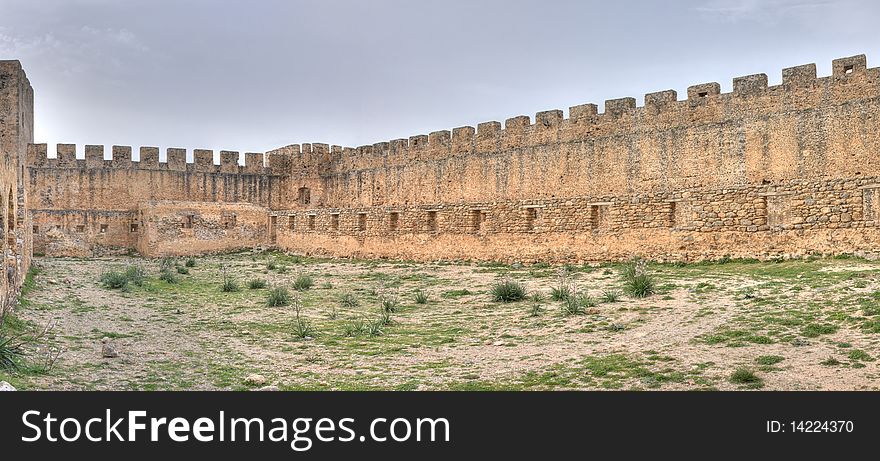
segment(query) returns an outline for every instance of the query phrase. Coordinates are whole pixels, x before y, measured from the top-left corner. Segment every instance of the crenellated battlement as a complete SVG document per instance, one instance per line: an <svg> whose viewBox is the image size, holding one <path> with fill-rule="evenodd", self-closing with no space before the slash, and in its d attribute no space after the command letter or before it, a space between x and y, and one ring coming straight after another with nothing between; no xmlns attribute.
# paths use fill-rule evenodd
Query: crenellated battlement
<svg viewBox="0 0 880 461"><path fill-rule="evenodd" d="M569 107L567 119L560 109L538 112L533 119L525 115L509 118L502 123L497 121L480 122L475 128L468 126L412 136L355 148L333 146L328 156L326 145L313 144L291 145L271 152L289 152L293 167L322 173L347 172L409 164L473 154L487 154L555 143L585 141L658 127L667 129L717 124L731 120L747 118L759 119L773 114L810 109L833 101L837 104L880 96L880 68L868 68L865 54L833 60L831 76L817 77L815 63L782 69L782 84L769 87L767 74L756 74L732 78L731 92L722 93L720 84L714 81L687 87L686 99L679 99L677 91L671 89L645 94L641 106L633 96L606 100L603 112L599 112L597 103L590 103Z"/></svg>
<svg viewBox="0 0 880 461"><path fill-rule="evenodd" d="M138 160L134 160L132 147L114 145L108 150L102 145L84 145L82 151L84 157L78 158L76 144L56 144L56 157L49 157L47 144L29 144L27 150L27 166L32 168L113 169L158 170L162 171L280 176L288 175L291 163L291 152L278 150L265 154L248 152L242 156L239 152L222 150L219 155L219 164L214 162L214 150L200 149L193 149L193 162L187 162L187 150L182 148L166 148L166 161L160 162L159 147L140 146Z"/></svg>

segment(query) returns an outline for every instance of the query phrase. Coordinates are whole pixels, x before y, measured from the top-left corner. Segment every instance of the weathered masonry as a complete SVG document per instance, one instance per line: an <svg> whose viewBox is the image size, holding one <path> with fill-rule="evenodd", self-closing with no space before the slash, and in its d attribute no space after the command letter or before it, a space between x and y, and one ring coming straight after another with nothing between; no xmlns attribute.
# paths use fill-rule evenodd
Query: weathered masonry
<svg viewBox="0 0 880 461"><path fill-rule="evenodd" d="M28 230L29 218L27 211L27 189L24 185L27 172L25 165L25 153L28 144L33 142L33 91L23 69L18 61L0 61L0 157L3 161L0 165L0 227L2 231L2 257L0 280L0 312L4 311L12 305L16 299L30 264L31 252L31 234Z"/></svg>
<svg viewBox="0 0 880 461"><path fill-rule="evenodd" d="M759 258L824 253L880 254L880 68L867 68L865 55L834 60L832 76L818 78L813 64L782 70L782 84L770 87L765 74L734 78L732 93L721 93L718 82L691 86L682 101L672 89L645 95L643 107L633 97L605 101L603 114L594 103L571 107L566 119L560 109L483 124L354 148L313 144L291 145L263 154L247 154L241 166L237 152L220 152L218 166L211 151L193 150L194 163L187 164L184 150L168 149L166 162L159 162L158 149L143 146L136 162L129 147L86 146L81 159L71 145L58 145L58 158L47 158L45 144L28 147L26 191L37 252L78 255L134 250L150 255L178 254L265 245L302 253L374 258L539 260L562 261L623 259L638 256L660 259L693 260L726 256Z"/></svg>

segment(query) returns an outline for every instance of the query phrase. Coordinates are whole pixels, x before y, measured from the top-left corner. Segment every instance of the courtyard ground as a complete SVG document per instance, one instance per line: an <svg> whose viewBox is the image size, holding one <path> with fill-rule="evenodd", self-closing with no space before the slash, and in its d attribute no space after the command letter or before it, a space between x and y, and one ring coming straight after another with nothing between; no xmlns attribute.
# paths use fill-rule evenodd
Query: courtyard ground
<svg viewBox="0 0 880 461"><path fill-rule="evenodd" d="M622 264L570 266L408 262L317 259L256 251L196 258L187 267L185 259L166 261L175 283L160 279L159 260L125 257L86 259L40 257L11 327L22 331L55 323L46 340L27 346L29 354L19 372L0 371L0 378L23 390L149 390L254 389L271 384L282 390L559 390L563 389L764 390L877 390L880 386L880 263L853 258L818 258L777 262L731 261L686 265L652 264L647 268L656 280L656 293L640 299L623 294ZM581 313L567 315L551 293L563 273L592 299ZM140 287L132 282L122 289L108 288L101 275L133 266L141 266L148 275ZM524 301L494 302L490 290L502 278L521 282L531 294ZM286 286L301 312L299 324L293 306L267 306L271 289ZM109 338L119 357L102 358L102 338ZM306 275L313 285L298 292L293 285ZM252 280L266 280L266 288L249 288ZM50 350L62 351L55 362L45 359ZM383 320L383 300L391 312Z"/></svg>

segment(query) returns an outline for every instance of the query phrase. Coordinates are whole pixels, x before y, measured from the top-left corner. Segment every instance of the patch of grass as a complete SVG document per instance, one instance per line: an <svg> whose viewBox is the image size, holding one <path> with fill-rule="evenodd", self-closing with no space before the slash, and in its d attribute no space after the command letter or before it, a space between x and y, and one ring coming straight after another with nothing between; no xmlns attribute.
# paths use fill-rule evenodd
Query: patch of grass
<svg viewBox="0 0 880 461"><path fill-rule="evenodd" d="M185 264L186 267L191 268L195 267L197 263L196 258L192 257L190 257L186 259Z"/></svg>
<svg viewBox="0 0 880 461"><path fill-rule="evenodd" d="M454 299L459 298L464 296L468 296L472 294L468 289L458 289L454 290L450 290L446 291L441 294L441 298L448 299Z"/></svg>
<svg viewBox="0 0 880 461"><path fill-rule="evenodd" d="M255 278L248 281L248 288L251 289L259 289L266 288L267 286L267 282L265 279Z"/></svg>
<svg viewBox="0 0 880 461"><path fill-rule="evenodd" d="M310 275L304 274L299 274L296 278L293 283L293 288L297 291L305 291L311 288L314 284L314 280Z"/></svg>
<svg viewBox="0 0 880 461"><path fill-rule="evenodd" d="M189 270L187 267L183 266L177 266L176 269L178 274L184 275L188 275L189 274Z"/></svg>
<svg viewBox="0 0 880 461"><path fill-rule="evenodd" d="M428 303L429 298L427 293L423 291L420 290L415 293L414 297L414 301L416 304L423 305Z"/></svg>
<svg viewBox="0 0 880 461"><path fill-rule="evenodd" d="M785 357L774 355L763 355L765 356L760 356L755 359L756 363L767 366L771 366L779 363L783 361Z"/></svg>
<svg viewBox="0 0 880 461"><path fill-rule="evenodd" d="M267 305L271 307L279 307L286 306L290 305L291 301L291 295L288 289L284 287L276 287L270 291L267 300Z"/></svg>
<svg viewBox="0 0 880 461"><path fill-rule="evenodd" d="M24 351L21 344L15 341L15 338L11 336L7 336L5 332L0 329L0 370L13 372L18 370L24 357Z"/></svg>
<svg viewBox="0 0 880 461"><path fill-rule="evenodd" d="M171 270L166 268L160 271L159 279L169 284L175 284L179 281L177 277Z"/></svg>
<svg viewBox="0 0 880 461"><path fill-rule="evenodd" d="M739 368L733 372L729 378L729 382L739 385L744 385L750 388L760 388L764 386L764 380L751 371L745 368Z"/></svg>
<svg viewBox="0 0 880 461"><path fill-rule="evenodd" d="M607 290L602 293L601 300L605 303L617 303L620 299L620 292L613 290Z"/></svg>
<svg viewBox="0 0 880 461"><path fill-rule="evenodd" d="M347 291L341 295L339 302L342 307L350 308L354 308L359 306L359 301L356 296L353 292Z"/></svg>
<svg viewBox="0 0 880 461"><path fill-rule="evenodd" d="M224 277L224 279L221 287L221 291L227 293L240 291L240 288L237 282L233 278L229 277Z"/></svg>
<svg viewBox="0 0 880 461"><path fill-rule="evenodd" d="M836 366L841 365L841 362L837 359L832 357L820 362L821 365L826 366Z"/></svg>
<svg viewBox="0 0 880 461"><path fill-rule="evenodd" d="M812 323L804 327L802 331L803 336L811 338L817 337L823 335L832 334L837 332L839 328L838 326L831 324L820 324Z"/></svg>
<svg viewBox="0 0 880 461"><path fill-rule="evenodd" d="M505 278L496 282L491 289L491 296L493 301L506 303L520 301L525 299L527 292L524 285L514 280Z"/></svg>
<svg viewBox="0 0 880 461"><path fill-rule="evenodd" d="M876 360L863 350L855 349L848 354L848 358L853 361L873 361Z"/></svg>

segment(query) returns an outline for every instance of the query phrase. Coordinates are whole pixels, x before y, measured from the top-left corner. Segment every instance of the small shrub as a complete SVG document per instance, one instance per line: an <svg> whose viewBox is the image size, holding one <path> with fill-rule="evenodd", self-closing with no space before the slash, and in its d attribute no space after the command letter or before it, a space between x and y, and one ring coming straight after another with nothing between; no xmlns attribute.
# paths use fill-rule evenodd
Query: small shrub
<svg viewBox="0 0 880 461"><path fill-rule="evenodd" d="M174 268L177 264L175 258L165 257L160 259L159 264L160 271L169 271Z"/></svg>
<svg viewBox="0 0 880 461"><path fill-rule="evenodd" d="M334 286L332 282L326 281L328 282L324 282L321 286L321 288L326 290L333 289Z"/></svg>
<svg viewBox="0 0 880 461"><path fill-rule="evenodd" d="M129 280L124 273L116 271L109 271L102 274L100 278L100 282L105 288L112 289L123 289L127 287Z"/></svg>
<svg viewBox="0 0 880 461"><path fill-rule="evenodd" d="M248 281L248 288L251 289L259 289L266 288L267 284L266 280L264 279L255 278Z"/></svg>
<svg viewBox="0 0 880 461"><path fill-rule="evenodd" d="M340 305L347 308L354 308L359 305L359 301L353 292L344 292L340 298Z"/></svg>
<svg viewBox="0 0 880 461"><path fill-rule="evenodd" d="M377 320L383 327L389 325L394 321L391 314L393 312L383 309L380 312L379 318Z"/></svg>
<svg viewBox="0 0 880 461"><path fill-rule="evenodd" d="M0 330L0 370L7 371L15 371L19 369L20 362L24 355L24 352L20 344L16 343L12 337L8 337Z"/></svg>
<svg viewBox="0 0 880 461"><path fill-rule="evenodd" d="M192 268L196 266L196 259L193 257L188 257L185 262L185 266L189 268Z"/></svg>
<svg viewBox="0 0 880 461"><path fill-rule="evenodd" d="M392 296L386 296L381 299L382 311L385 313L392 313L397 312L399 306L399 302L397 298Z"/></svg>
<svg viewBox="0 0 880 461"><path fill-rule="evenodd" d="M571 294L573 286L569 276L569 272L564 270L560 272L558 279L557 285L551 288L551 299L555 301L562 301L568 298Z"/></svg>
<svg viewBox="0 0 880 461"><path fill-rule="evenodd" d="M542 305L538 304L532 304L529 310L529 317L535 317L540 316L543 311Z"/></svg>
<svg viewBox="0 0 880 461"><path fill-rule="evenodd" d="M596 299L591 296L585 293L577 296L577 300L580 305L585 308L591 308L597 305Z"/></svg>
<svg viewBox="0 0 880 461"><path fill-rule="evenodd" d="M586 312L585 308L580 302L577 296L571 295L563 299L562 306L562 311L564 315L568 316L585 314Z"/></svg>
<svg viewBox="0 0 880 461"><path fill-rule="evenodd" d="M189 274L189 270L187 267L183 266L177 266L176 269L178 274L185 275Z"/></svg>
<svg viewBox="0 0 880 461"><path fill-rule="evenodd" d="M306 274L299 274L294 281L293 288L297 291L305 291L309 289L314 285L314 281L312 277Z"/></svg>
<svg viewBox="0 0 880 461"><path fill-rule="evenodd" d="M832 357L820 362L821 365L826 366L836 366L841 364L841 362L835 358Z"/></svg>
<svg viewBox="0 0 880 461"><path fill-rule="evenodd" d="M634 298L643 298L654 294L656 289L656 284L654 278L647 271L647 262L643 260L639 259L633 261L626 266L623 273L624 287L627 294Z"/></svg>
<svg viewBox="0 0 880 461"><path fill-rule="evenodd" d="M267 270L273 271L277 269L278 266L277 265L275 261L268 261L266 265Z"/></svg>
<svg viewBox="0 0 880 461"><path fill-rule="evenodd" d="M229 277L224 277L221 289L224 292L239 292L240 288L237 282L233 278Z"/></svg>
<svg viewBox="0 0 880 461"><path fill-rule="evenodd" d="M164 269L160 271L159 279L165 282L170 284L174 284L178 282L178 280L174 273L169 269Z"/></svg>
<svg viewBox="0 0 880 461"><path fill-rule="evenodd" d="M605 303L617 303L620 299L620 292L613 290L608 290L603 292L602 297L602 301Z"/></svg>
<svg viewBox="0 0 880 461"><path fill-rule="evenodd" d="M146 276L146 272L142 266L138 265L132 265L127 268L125 272L125 276L129 283L139 287L145 283Z"/></svg>
<svg viewBox="0 0 880 461"><path fill-rule="evenodd" d="M729 379L732 384L746 385L753 388L758 388L763 387L763 380L748 369L743 368L739 368L733 372Z"/></svg>
<svg viewBox="0 0 880 461"><path fill-rule="evenodd" d="M317 336L316 330L310 321L306 319L302 316L302 302L298 299L294 299L292 303L295 315L294 330L295 336L300 339L309 339Z"/></svg>
<svg viewBox="0 0 880 461"><path fill-rule="evenodd" d="M368 329L367 324L364 320L360 319L347 323L343 328L343 337L352 337L359 336L366 333Z"/></svg>
<svg viewBox="0 0 880 461"><path fill-rule="evenodd" d="M531 302L538 304L544 301L544 296L541 292L537 291L536 291L531 294L529 298Z"/></svg>
<svg viewBox="0 0 880 461"><path fill-rule="evenodd" d="M286 274L288 271L288 267L285 265L279 265L276 270L277 273L280 274Z"/></svg>
<svg viewBox="0 0 880 461"><path fill-rule="evenodd" d="M519 301L525 299L526 295L526 288L520 283L511 279L503 279L495 283L491 290L491 293L493 301L506 303Z"/></svg>
<svg viewBox="0 0 880 461"><path fill-rule="evenodd" d="M267 305L271 307L279 307L286 306L290 305L291 301L291 297L290 293L287 288L281 287L277 287L270 291L267 300Z"/></svg>
<svg viewBox="0 0 880 461"><path fill-rule="evenodd" d="M428 294L423 291L420 290L415 293L414 298L414 302L417 304L423 305L428 303Z"/></svg>

